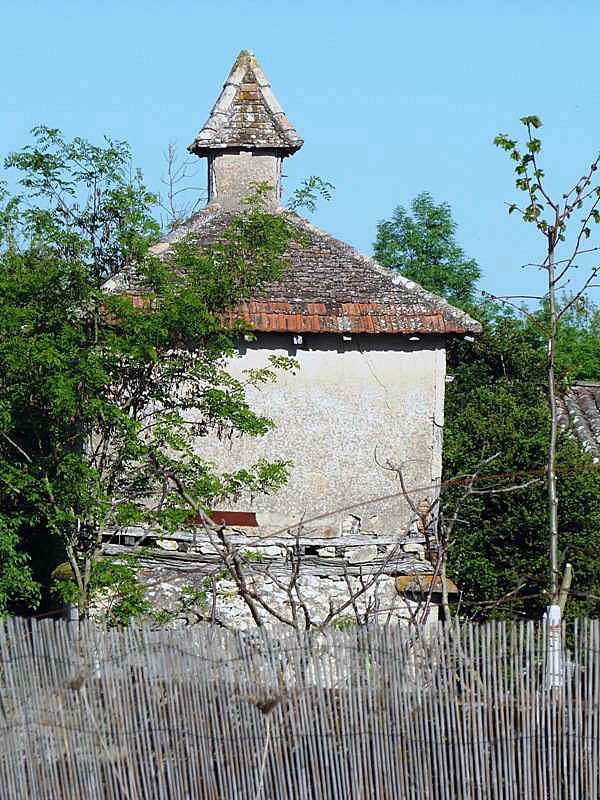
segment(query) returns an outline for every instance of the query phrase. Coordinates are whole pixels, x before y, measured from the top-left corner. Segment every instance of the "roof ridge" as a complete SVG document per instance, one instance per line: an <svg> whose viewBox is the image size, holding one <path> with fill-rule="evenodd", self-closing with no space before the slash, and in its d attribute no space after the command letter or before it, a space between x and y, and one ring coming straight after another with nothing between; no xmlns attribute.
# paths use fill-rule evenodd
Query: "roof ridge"
<svg viewBox="0 0 600 800"><path fill-rule="evenodd" d="M333 236L294 212L284 207L277 208L275 213L290 216L303 227L314 234L326 237L346 249L353 257L363 261L365 265L370 267L380 274L389 278L394 285L399 285L408 290L418 292L420 296L433 302L461 321L471 332L481 332L481 324L466 312L451 304L444 298L426 289L419 284L394 271L381 265L372 257L366 255L350 244Z"/></svg>
<svg viewBox="0 0 600 800"><path fill-rule="evenodd" d="M272 91L271 86L254 54L248 50L242 50L233 65L224 83L223 88L204 125L188 148L191 153L201 156L214 149L225 149L229 143L218 141L218 135L227 125L233 105L238 98L248 71L252 74L263 106L282 142L260 144L250 141L246 145L256 148L267 147L282 150L289 154L296 152L303 145L303 141L287 118L282 107ZM239 145L239 141L231 144Z"/></svg>

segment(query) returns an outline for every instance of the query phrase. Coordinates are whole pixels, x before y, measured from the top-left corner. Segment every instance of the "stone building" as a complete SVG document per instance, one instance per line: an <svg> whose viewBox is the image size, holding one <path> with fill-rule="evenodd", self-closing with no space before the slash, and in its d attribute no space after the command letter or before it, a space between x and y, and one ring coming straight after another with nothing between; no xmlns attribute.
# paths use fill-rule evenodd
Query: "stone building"
<svg viewBox="0 0 600 800"><path fill-rule="evenodd" d="M217 510L222 521L236 527L238 539L246 534L264 555L257 579L283 609L287 602L269 578L269 570L283 577L289 569L286 547L301 527L304 591L322 617L332 597L342 597L349 587L380 569L376 600L368 591L360 602L374 607L373 617L403 616L434 572L425 538L435 525L425 510L435 502L441 476L446 341L449 336L469 336L479 331L479 324L466 314L403 277L380 267L375 261L281 207L282 160L296 153L304 143L282 110L253 54L242 50L209 117L188 150L208 162L208 205L154 247L157 255L167 252L173 241L191 231L202 244L214 242L257 182L269 182L272 213L283 214L304 234L302 243L290 243L286 276L240 306L239 314L247 321L257 337L240 345L240 356L231 363L233 373L265 364L268 355L293 355L301 368L251 397L252 406L275 421L274 431L259 439L237 439L227 448L218 439L202 441L203 453L225 469L253 463L260 457L289 459L293 464L289 483L275 495ZM171 596L175 587L204 575L212 559L210 543L190 549L190 534L182 534L177 543L158 541L156 558L147 562L145 574L159 599ZM223 612L242 623L249 615L235 598ZM401 491L397 474L388 466L402 466L410 503ZM410 585L413 574L422 576L417 587ZM106 551L119 552L124 545L112 545Z"/></svg>

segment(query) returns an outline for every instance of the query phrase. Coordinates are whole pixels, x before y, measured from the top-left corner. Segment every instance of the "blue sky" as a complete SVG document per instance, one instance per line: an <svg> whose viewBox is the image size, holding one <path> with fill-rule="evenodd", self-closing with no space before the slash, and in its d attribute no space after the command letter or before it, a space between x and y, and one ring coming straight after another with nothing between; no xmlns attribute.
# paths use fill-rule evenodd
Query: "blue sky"
<svg viewBox="0 0 600 800"><path fill-rule="evenodd" d="M496 293L533 293L542 280L537 272L519 267L540 257L543 242L514 216L507 218L504 202L515 198L510 161L491 144L496 132L518 132L520 115L536 113L542 117L546 172L558 192L576 179L600 148L600 68L596 54L600 5L597 0L505 2L372 0L368 3L332 0L287 3L256 0L217 2L130 0L94 2L4 0L0 38L0 72L4 81L0 151L2 156L28 142L30 129L39 122L62 128L65 133L100 140L104 134L128 140L150 187L157 190L164 165L162 154L171 139L187 146L203 123L238 52L245 47L254 51L287 113L306 144L285 166L290 189L314 173L337 186L332 203L322 205L312 221L370 254L377 221L424 189L450 204L458 223L460 244L482 265L484 287Z"/></svg>

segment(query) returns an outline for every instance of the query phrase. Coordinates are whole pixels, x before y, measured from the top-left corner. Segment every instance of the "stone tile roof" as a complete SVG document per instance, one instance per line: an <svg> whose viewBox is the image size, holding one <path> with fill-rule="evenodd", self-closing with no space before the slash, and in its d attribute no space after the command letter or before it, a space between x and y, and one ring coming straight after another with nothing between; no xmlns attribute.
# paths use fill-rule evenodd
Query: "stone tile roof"
<svg viewBox="0 0 600 800"><path fill-rule="evenodd" d="M244 50L239 55L230 72L223 89L208 119L188 149L192 153L201 156L209 155L212 151L230 148L275 149L286 155L296 152L304 144L272 92L271 87L253 53Z"/></svg>
<svg viewBox="0 0 600 800"><path fill-rule="evenodd" d="M579 439L585 451L590 453L595 463L600 463L600 383L586 382L576 382L563 397L557 400L559 416L559 424L564 428L573 430Z"/></svg>
<svg viewBox="0 0 600 800"><path fill-rule="evenodd" d="M288 271L280 281L270 284L235 310L235 318L243 317L255 331L274 332L424 334L428 333L451 334L478 333L481 325L464 312L400 275L384 268L349 245L318 229L302 218L283 209L278 209L303 234L301 242L291 242L287 253ZM168 252L170 244L187 233L196 236L200 245L207 245L219 239L232 216L215 204L207 207L154 246L153 252L159 256Z"/></svg>

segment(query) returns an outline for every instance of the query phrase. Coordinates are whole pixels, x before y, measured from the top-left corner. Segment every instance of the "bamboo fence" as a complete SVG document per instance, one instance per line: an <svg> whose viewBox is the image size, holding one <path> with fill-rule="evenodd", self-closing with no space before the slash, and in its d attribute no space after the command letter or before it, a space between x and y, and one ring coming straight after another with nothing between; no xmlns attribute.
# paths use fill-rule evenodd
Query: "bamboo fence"
<svg viewBox="0 0 600 800"><path fill-rule="evenodd" d="M562 628L562 658L549 669L546 626L521 623L429 628L425 631L395 627L298 634L291 630L228 632L213 628L189 628L171 631L142 628L103 632L95 626L11 619L0 623L0 796L5 800L191 799L234 800L340 799L449 800L600 800L600 623L586 620Z"/></svg>

